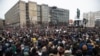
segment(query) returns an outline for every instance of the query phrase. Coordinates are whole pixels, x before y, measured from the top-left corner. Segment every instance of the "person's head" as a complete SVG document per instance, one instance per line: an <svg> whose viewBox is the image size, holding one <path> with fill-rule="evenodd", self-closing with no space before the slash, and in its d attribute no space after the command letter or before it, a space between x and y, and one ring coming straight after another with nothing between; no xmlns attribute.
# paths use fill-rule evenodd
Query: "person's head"
<svg viewBox="0 0 100 56"><path fill-rule="evenodd" d="M47 51L47 47L45 46L42 47L42 52L46 52Z"/></svg>
<svg viewBox="0 0 100 56"><path fill-rule="evenodd" d="M70 50L70 45L67 44L65 48L66 50Z"/></svg>
<svg viewBox="0 0 100 56"><path fill-rule="evenodd" d="M76 52L76 56L82 56L82 50L78 49Z"/></svg>
<svg viewBox="0 0 100 56"><path fill-rule="evenodd" d="M54 56L54 54L50 53L49 56Z"/></svg>
<svg viewBox="0 0 100 56"><path fill-rule="evenodd" d="M82 50L86 51L88 49L87 45L84 44L82 47Z"/></svg>
<svg viewBox="0 0 100 56"><path fill-rule="evenodd" d="M52 46L53 44L54 43L50 42L49 41L48 46Z"/></svg>

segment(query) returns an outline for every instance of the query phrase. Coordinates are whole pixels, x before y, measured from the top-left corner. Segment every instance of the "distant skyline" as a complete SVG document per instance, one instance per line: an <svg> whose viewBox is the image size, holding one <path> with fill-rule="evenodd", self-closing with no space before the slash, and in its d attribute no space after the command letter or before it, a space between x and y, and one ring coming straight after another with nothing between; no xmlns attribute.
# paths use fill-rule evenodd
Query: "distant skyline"
<svg viewBox="0 0 100 56"><path fill-rule="evenodd" d="M70 18L68 19L75 19L76 18L76 14L77 8L79 8L81 13L80 17L82 20L83 16L82 18L83 14L83 12L86 13L92 11L90 12L100 11L100 5L99 7L100 3L100 0L29 0L30 1L37 2L37 4L48 4L50 6L57 6L59 8L68 9L70 12ZM6 12L11 8L13 7L11 6L13 6L20 0L0 0L0 18L6 19L5 18L4 16ZM28 0L22 0L23 1L29 2L28 1Z"/></svg>

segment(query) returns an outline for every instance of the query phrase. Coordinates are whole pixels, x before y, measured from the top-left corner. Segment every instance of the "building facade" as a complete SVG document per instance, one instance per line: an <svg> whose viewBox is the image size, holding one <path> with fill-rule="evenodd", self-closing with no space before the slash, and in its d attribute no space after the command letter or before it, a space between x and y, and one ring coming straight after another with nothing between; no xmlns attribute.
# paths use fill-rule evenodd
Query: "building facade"
<svg viewBox="0 0 100 56"><path fill-rule="evenodd" d="M42 4L41 7L41 13L42 23L46 23L50 22L50 15L49 10L50 12L49 7L49 6L45 4Z"/></svg>
<svg viewBox="0 0 100 56"><path fill-rule="evenodd" d="M67 22L68 24L69 18L69 10L57 8L49 7L49 6L45 4L39 5L35 2L30 1L26 2L22 1L18 1L18 3L16 3L5 15L5 20L6 18L5 22L6 20L6 25L15 26L25 27L26 26L31 26L35 24L37 24L41 23L39 24L43 23L47 24L47 23L51 22L51 21L56 19L57 20L60 22Z"/></svg>
<svg viewBox="0 0 100 56"><path fill-rule="evenodd" d="M96 21L95 19L95 25L96 27L100 27L100 11L96 11L98 12L95 12L95 17Z"/></svg>
<svg viewBox="0 0 100 56"><path fill-rule="evenodd" d="M88 21L86 25L86 27L94 27L95 25L95 14L92 12L88 12L90 13L85 13L83 14L83 18L87 19Z"/></svg>
<svg viewBox="0 0 100 56"><path fill-rule="evenodd" d="M5 25L5 20L4 20L0 18L0 29L2 29Z"/></svg>
<svg viewBox="0 0 100 56"><path fill-rule="evenodd" d="M87 19L88 20L88 24L87 22L86 27L95 27L96 23L95 21L98 19L100 19L100 11L96 11L98 12L93 12L85 13L83 14L83 18Z"/></svg>
<svg viewBox="0 0 100 56"><path fill-rule="evenodd" d="M41 16L42 18L41 13L41 5L37 5L37 19L39 25L40 23L41 25L42 19Z"/></svg>
<svg viewBox="0 0 100 56"><path fill-rule="evenodd" d="M5 24L10 26L14 26L12 25L17 26L18 26L22 27L26 25L26 3L24 1L20 1L12 7L5 15Z"/></svg>
<svg viewBox="0 0 100 56"><path fill-rule="evenodd" d="M31 24L37 24L37 3L29 1L27 7L28 5L28 11L27 11L29 15L29 19Z"/></svg>
<svg viewBox="0 0 100 56"><path fill-rule="evenodd" d="M60 23L66 23L67 24L69 20L69 10L67 10L55 7L50 7L50 10L51 22L52 20L55 24Z"/></svg>
<svg viewBox="0 0 100 56"><path fill-rule="evenodd" d="M100 19L96 19L95 24L96 27L100 27Z"/></svg>

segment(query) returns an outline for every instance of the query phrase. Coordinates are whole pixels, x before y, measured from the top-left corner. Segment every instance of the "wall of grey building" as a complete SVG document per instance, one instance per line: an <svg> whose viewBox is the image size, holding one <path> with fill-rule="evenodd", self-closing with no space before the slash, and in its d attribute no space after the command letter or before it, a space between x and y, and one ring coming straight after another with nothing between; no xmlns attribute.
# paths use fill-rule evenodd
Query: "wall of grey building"
<svg viewBox="0 0 100 56"><path fill-rule="evenodd" d="M55 8L52 8L45 4L39 5L38 4L34 2L30 2L30 1L27 3L23 1L20 1L17 3L5 14L6 24L17 25L18 26L19 25L21 27L26 26L28 22L29 25L31 23L29 22L36 23L37 22L48 23L52 20L58 21L61 22L68 22L69 20L69 10L57 8L53 9Z"/></svg>
<svg viewBox="0 0 100 56"><path fill-rule="evenodd" d="M59 22L68 23L69 19L69 10L67 10L55 7L51 7L50 9L51 21L53 21L54 20Z"/></svg>
<svg viewBox="0 0 100 56"><path fill-rule="evenodd" d="M49 10L49 6L44 4L42 4L41 7L41 13L42 23L46 23L50 22L50 17Z"/></svg>
<svg viewBox="0 0 100 56"><path fill-rule="evenodd" d="M29 10L28 6L29 8L28 3L26 3L26 26L30 26L30 21L29 16L29 12L27 11Z"/></svg>
<svg viewBox="0 0 100 56"><path fill-rule="evenodd" d="M100 19L96 19L95 24L96 27L100 27Z"/></svg>
<svg viewBox="0 0 100 56"><path fill-rule="evenodd" d="M26 7L24 6L26 6L24 1L18 1L11 9L10 8L6 14L5 12L5 22L6 26L20 26L21 27L26 24L26 12L25 14L26 10Z"/></svg>
<svg viewBox="0 0 100 56"><path fill-rule="evenodd" d="M20 26L21 28L26 27L26 2L22 1L20 1L19 4L19 14L20 22Z"/></svg>
<svg viewBox="0 0 100 56"><path fill-rule="evenodd" d="M37 20L39 24L42 20L41 15L41 5L37 5Z"/></svg>
<svg viewBox="0 0 100 56"><path fill-rule="evenodd" d="M0 31L5 25L5 20L4 20L0 18Z"/></svg>
<svg viewBox="0 0 100 56"><path fill-rule="evenodd" d="M20 21L19 18L20 20L19 15L19 2L15 4L5 15L5 22L6 24L10 24L11 25L19 22Z"/></svg>
<svg viewBox="0 0 100 56"><path fill-rule="evenodd" d="M37 24L38 19L37 18L37 3L35 2L29 1L28 3L28 7L29 11L28 9L29 15L29 19L31 24Z"/></svg>

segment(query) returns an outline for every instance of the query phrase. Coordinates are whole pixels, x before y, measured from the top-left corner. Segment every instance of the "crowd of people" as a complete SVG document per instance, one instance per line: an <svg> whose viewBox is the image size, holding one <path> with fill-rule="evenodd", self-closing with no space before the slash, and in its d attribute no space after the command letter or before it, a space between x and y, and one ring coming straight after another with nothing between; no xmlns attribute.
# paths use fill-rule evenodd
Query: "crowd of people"
<svg viewBox="0 0 100 56"><path fill-rule="evenodd" d="M0 56L100 56L100 29L98 28L80 28L70 27L70 28L65 26L61 27L54 26L56 27L38 27L22 28L11 28L3 29L2 33L0 35Z"/></svg>

